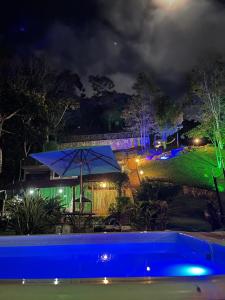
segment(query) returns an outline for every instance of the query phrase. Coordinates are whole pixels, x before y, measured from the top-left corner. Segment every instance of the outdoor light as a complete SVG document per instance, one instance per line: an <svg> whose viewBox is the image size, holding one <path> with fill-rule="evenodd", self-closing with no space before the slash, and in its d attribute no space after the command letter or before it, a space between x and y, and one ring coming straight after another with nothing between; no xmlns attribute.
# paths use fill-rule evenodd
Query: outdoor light
<svg viewBox="0 0 225 300"><path fill-rule="evenodd" d="M139 173L141 174L139 175L142 175L144 174L144 171L142 170L141 169Z"/></svg>
<svg viewBox="0 0 225 300"><path fill-rule="evenodd" d="M61 188L57 191L61 194L63 193L63 189Z"/></svg>
<svg viewBox="0 0 225 300"><path fill-rule="evenodd" d="M135 161L137 162L135 163L139 163L140 161L141 160L137 158Z"/></svg>
<svg viewBox="0 0 225 300"><path fill-rule="evenodd" d="M171 274L175 274L179 276L187 276L194 277L203 276L207 276L211 274L212 272L213 271L204 266L194 265L178 265L171 269Z"/></svg>
<svg viewBox="0 0 225 300"><path fill-rule="evenodd" d="M165 155L164 155L160 157L161 160L165 160L169 159L169 157Z"/></svg>
<svg viewBox="0 0 225 300"><path fill-rule="evenodd" d="M103 280L103 284L107 285L109 282L109 280L105 277Z"/></svg>
<svg viewBox="0 0 225 300"><path fill-rule="evenodd" d="M100 185L101 188L106 188L107 187L107 183L105 182L101 182Z"/></svg>
<svg viewBox="0 0 225 300"><path fill-rule="evenodd" d="M22 279L22 283L23 285L27 282L26 281L25 279Z"/></svg>
<svg viewBox="0 0 225 300"><path fill-rule="evenodd" d="M30 189L29 192L30 195L33 195L35 191L33 190L35 189Z"/></svg>
<svg viewBox="0 0 225 300"><path fill-rule="evenodd" d="M58 285L59 283L59 282L58 278L55 278L53 283L55 284L53 285Z"/></svg>
<svg viewBox="0 0 225 300"><path fill-rule="evenodd" d="M194 144L197 145L199 145L201 141L199 138L195 138L194 140Z"/></svg>
<svg viewBox="0 0 225 300"><path fill-rule="evenodd" d="M146 269L148 273L149 271L150 273L151 269L148 265Z"/></svg>
<svg viewBox="0 0 225 300"><path fill-rule="evenodd" d="M155 147L158 148L160 147L162 143L160 142L162 141L158 141L155 143Z"/></svg>

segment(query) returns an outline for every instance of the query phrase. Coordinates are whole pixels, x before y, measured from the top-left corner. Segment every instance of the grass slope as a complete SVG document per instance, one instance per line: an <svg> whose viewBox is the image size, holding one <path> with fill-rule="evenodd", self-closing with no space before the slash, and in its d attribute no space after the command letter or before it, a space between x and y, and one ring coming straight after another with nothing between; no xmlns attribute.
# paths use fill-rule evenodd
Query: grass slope
<svg viewBox="0 0 225 300"><path fill-rule="evenodd" d="M218 172L216 168L216 158L214 148L210 146L206 146L204 147L196 148L192 150L173 159L168 160L164 161L144 161L140 167L144 172L145 177L147 177L151 179L166 180L180 184L184 185L188 185L198 187L206 187L204 188L214 189L214 185L212 176L212 172L216 172L218 177ZM225 186L222 175L220 175L219 188L221 192L225 190ZM224 158L225 156L225 150L224 152Z"/></svg>

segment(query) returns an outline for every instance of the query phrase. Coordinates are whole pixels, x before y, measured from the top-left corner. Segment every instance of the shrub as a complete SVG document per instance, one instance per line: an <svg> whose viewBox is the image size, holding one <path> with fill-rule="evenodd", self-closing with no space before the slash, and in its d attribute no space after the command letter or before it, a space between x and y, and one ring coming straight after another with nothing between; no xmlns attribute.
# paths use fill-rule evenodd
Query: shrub
<svg viewBox="0 0 225 300"><path fill-rule="evenodd" d="M108 221L111 219L113 219L117 221L118 223L129 223L130 217L131 219L131 214L134 208L134 205L129 197L117 197L116 202L116 203L111 204L109 208L109 216L106 221ZM125 224L127 225L129 224Z"/></svg>
<svg viewBox="0 0 225 300"><path fill-rule="evenodd" d="M136 211L135 224L138 229L153 230L165 230L166 226L168 210L167 197L170 198L172 193L177 193L177 188L171 191L171 187L159 182L153 182L148 179L143 181L137 191L135 199L136 207ZM167 188L171 192L166 193Z"/></svg>
<svg viewBox="0 0 225 300"><path fill-rule="evenodd" d="M63 208L58 199L45 199L37 195L33 196L25 195L21 200L14 198L6 201L6 207L5 207L8 220L8 226L16 232L16 234L35 234L49 232L51 231L53 225L55 225L60 221L61 215Z"/></svg>

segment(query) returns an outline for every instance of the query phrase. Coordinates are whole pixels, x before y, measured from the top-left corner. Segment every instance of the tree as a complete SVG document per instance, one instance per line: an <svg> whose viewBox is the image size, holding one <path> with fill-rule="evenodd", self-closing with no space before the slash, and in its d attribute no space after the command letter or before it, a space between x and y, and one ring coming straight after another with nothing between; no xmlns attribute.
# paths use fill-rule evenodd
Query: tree
<svg viewBox="0 0 225 300"><path fill-rule="evenodd" d="M189 108L187 111L187 117L200 123L194 130L189 133L189 137L194 135L206 137L210 139L215 148L216 157L218 170L223 171L225 177L225 167L224 158L222 153L225 143L225 69L224 62L220 59L212 59L202 63L192 72L190 80Z"/></svg>
<svg viewBox="0 0 225 300"><path fill-rule="evenodd" d="M126 126L134 133L138 133L140 137L141 141L141 145L143 149L146 149L147 142L149 138L150 133L155 130L154 129L155 125L154 120L152 114L152 108L151 103L148 98L143 98L140 96L133 96L130 101L127 107L125 108L123 112L122 117L125 121Z"/></svg>
<svg viewBox="0 0 225 300"><path fill-rule="evenodd" d="M63 125L63 122L66 114L69 109L76 109L80 99L83 96L84 90L83 86L78 75L68 71L57 72L51 69L43 56L31 56L25 59L16 58L10 69L8 79L9 77L10 86L16 93L26 99L26 107L31 107L28 115L23 108L23 125L27 124L28 126L38 118L42 122L42 126L45 130L45 139L48 143L51 135L56 138L58 132Z"/></svg>
<svg viewBox="0 0 225 300"><path fill-rule="evenodd" d="M162 142L163 148L166 149L167 147L168 142L168 138L178 132L178 130L182 127L183 119L182 103L180 102L176 102L170 98L164 95L159 95L161 96L157 97L154 103L155 111L155 120L157 125L155 130L160 137Z"/></svg>
<svg viewBox="0 0 225 300"><path fill-rule="evenodd" d="M80 100L83 96L84 92L83 86L78 75L69 71L65 71L59 72L52 69L48 64L44 56L36 56L32 55L27 57L14 57L7 61L2 62L0 66L0 139L1 144L0 151L0 161L2 156L1 151L3 145L5 156L10 152L8 145L17 144L17 157L11 157L11 161L6 157L4 167L9 163L7 171L13 166L15 175L17 173L18 163L22 158L27 157L29 153L32 149L36 151L43 150L43 145L49 142L50 139L57 140L58 136L61 132L67 119L68 112L78 108Z"/></svg>
<svg viewBox="0 0 225 300"><path fill-rule="evenodd" d="M109 78L105 76L101 76L95 75L97 76L89 76L89 81L91 85L95 96L99 97L104 95L105 93L113 91L113 90L115 86L112 80Z"/></svg>
<svg viewBox="0 0 225 300"><path fill-rule="evenodd" d="M17 115L19 110L17 110L11 113L7 113L9 114L2 112L4 111L0 112L0 142L2 139L3 134L8 133L9 133L4 127L6 122L13 118L13 117ZM3 162L2 148L0 144L0 174L2 171L2 160Z"/></svg>
<svg viewBox="0 0 225 300"><path fill-rule="evenodd" d="M142 73L138 75L136 82L133 87L135 94L129 101L127 106L124 110L122 116L125 121L126 126L133 132L140 134L141 144L144 151L146 148L150 133L155 132L154 108L154 99L157 92L156 86L152 82L151 77L150 79L147 75Z"/></svg>
<svg viewBox="0 0 225 300"><path fill-rule="evenodd" d="M2 147L3 137L7 134L12 133L6 129L9 122L17 116L21 109L20 104L20 99L14 98L15 94L8 90L8 84L5 79L3 65L1 65L0 68L0 173L2 173L2 164L3 160Z"/></svg>
<svg viewBox="0 0 225 300"><path fill-rule="evenodd" d="M84 88L82 84L78 75L73 73L69 71L64 71L55 75L52 79L52 85L49 89L46 96L47 100L47 118L49 126L48 131L49 131L48 138L49 142L49 135L56 137L61 127L62 129L64 119L66 114L68 110L75 110L79 107L79 103L80 99L84 96Z"/></svg>
<svg viewBox="0 0 225 300"><path fill-rule="evenodd" d="M133 98L133 100L124 112L123 116L127 125L130 129L139 133L141 137L142 144L145 149L145 142L150 133L154 134L155 136L159 136L162 141L162 145L166 150L168 137L176 133L181 127L183 120L182 106L182 102L176 102L171 100L151 78L145 74L139 74L139 75L135 84L134 87L136 94Z"/></svg>

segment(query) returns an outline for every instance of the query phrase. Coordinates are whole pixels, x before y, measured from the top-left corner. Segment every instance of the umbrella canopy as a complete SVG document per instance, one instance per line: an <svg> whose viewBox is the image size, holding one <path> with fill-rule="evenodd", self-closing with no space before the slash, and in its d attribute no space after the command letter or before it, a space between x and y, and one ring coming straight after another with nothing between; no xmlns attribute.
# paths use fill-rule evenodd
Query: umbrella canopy
<svg viewBox="0 0 225 300"><path fill-rule="evenodd" d="M95 146L91 147L85 147L70 149L56 151L44 152L29 155L43 164L47 166L53 171L62 177L66 177L79 176L93 174L100 174L117 172L121 171L120 167L117 162L110 146Z"/></svg>

